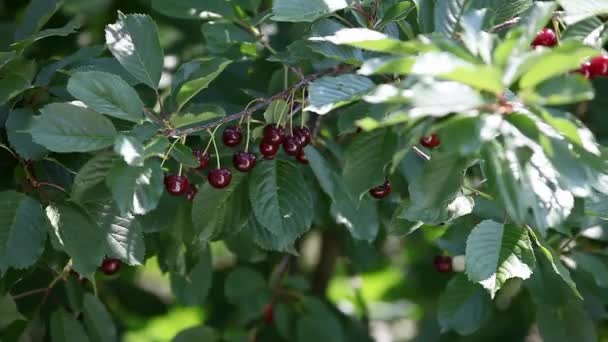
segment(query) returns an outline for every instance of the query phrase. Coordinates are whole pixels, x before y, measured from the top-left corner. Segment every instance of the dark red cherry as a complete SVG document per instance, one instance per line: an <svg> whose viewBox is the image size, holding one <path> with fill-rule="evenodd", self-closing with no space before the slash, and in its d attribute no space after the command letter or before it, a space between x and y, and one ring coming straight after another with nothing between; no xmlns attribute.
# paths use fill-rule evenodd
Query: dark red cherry
<svg viewBox="0 0 608 342"><path fill-rule="evenodd" d="M305 153L303 149L300 149L300 150L296 156L296 160L301 163L304 164L308 164L309 162Z"/></svg>
<svg viewBox="0 0 608 342"><path fill-rule="evenodd" d="M433 263L435 268L437 272L442 273L448 273L452 271L452 258L449 256L436 256Z"/></svg>
<svg viewBox="0 0 608 342"><path fill-rule="evenodd" d="M600 55L602 56L597 56L593 58L589 61L589 68L588 66L590 76L591 78L599 76L607 76L608 74L608 56L604 55Z"/></svg>
<svg viewBox="0 0 608 342"><path fill-rule="evenodd" d="M273 323L274 319L274 305L272 304L268 304L264 309L263 317L264 321L267 325L271 325Z"/></svg>
<svg viewBox="0 0 608 342"><path fill-rule="evenodd" d="M373 197L377 199L382 199L386 197L390 194L391 190L391 185L390 180L386 179L384 183L381 185L373 188L369 190L369 194Z"/></svg>
<svg viewBox="0 0 608 342"><path fill-rule="evenodd" d="M558 41L557 36L553 30L548 28L544 28L538 33L533 42L532 45L533 48L540 46L552 47L558 44Z"/></svg>
<svg viewBox="0 0 608 342"><path fill-rule="evenodd" d="M227 187L230 184L232 177L230 170L226 168L215 168L210 171L208 175L208 180L210 185L215 188L220 189Z"/></svg>
<svg viewBox="0 0 608 342"><path fill-rule="evenodd" d="M209 164L210 160L210 154L207 152L203 151L199 149L192 150L195 157L196 157L199 162L199 166L196 168L199 170L206 168Z"/></svg>
<svg viewBox="0 0 608 342"><path fill-rule="evenodd" d="M576 72L580 74L586 78L589 79L592 77L590 68L591 64L588 62L586 62L582 64L579 69L574 72Z"/></svg>
<svg viewBox="0 0 608 342"><path fill-rule="evenodd" d="M236 169L242 172L247 172L255 167L257 158L255 154L247 152L239 152L233 155L233 163Z"/></svg>
<svg viewBox="0 0 608 342"><path fill-rule="evenodd" d="M175 175L166 175L164 179L164 184L167 191L169 193L172 195L178 196L182 195L186 193L190 187L190 183L187 177L182 175L183 176Z"/></svg>
<svg viewBox="0 0 608 342"><path fill-rule="evenodd" d="M279 146L265 141L260 142L260 151L262 155L263 155L265 159L274 159L274 158L278 152Z"/></svg>
<svg viewBox="0 0 608 342"><path fill-rule="evenodd" d="M272 144L276 145L280 145L284 141L285 137L285 130L280 126L277 127L275 124L269 124L264 127L263 134L263 141Z"/></svg>
<svg viewBox="0 0 608 342"><path fill-rule="evenodd" d="M122 262L118 259L112 258L107 258L103 260L101 267L102 272L107 275L111 275L115 274L120 270Z"/></svg>
<svg viewBox="0 0 608 342"><path fill-rule="evenodd" d="M293 129L293 135L297 138L300 143L301 146L303 147L309 144L311 140L311 134L310 130L306 127L298 127Z"/></svg>
<svg viewBox="0 0 608 342"><path fill-rule="evenodd" d="M431 134L430 136L426 136L421 138L420 140L420 144L425 147L431 149L438 147L441 143L439 136L436 134Z"/></svg>
<svg viewBox="0 0 608 342"><path fill-rule="evenodd" d="M294 136L287 136L284 142L283 143L283 149L285 153L291 156L296 156L301 149L301 146L299 140Z"/></svg>
<svg viewBox="0 0 608 342"><path fill-rule="evenodd" d="M191 184L189 188L186 193L186 196L187 200L192 201L193 201L196 196L196 195L198 192L198 190L196 186L192 184Z"/></svg>
<svg viewBox="0 0 608 342"><path fill-rule="evenodd" d="M224 130L222 136L223 143L227 146L232 147L237 146L241 143L242 139L242 135L241 130L239 127L235 126L227 126Z"/></svg>

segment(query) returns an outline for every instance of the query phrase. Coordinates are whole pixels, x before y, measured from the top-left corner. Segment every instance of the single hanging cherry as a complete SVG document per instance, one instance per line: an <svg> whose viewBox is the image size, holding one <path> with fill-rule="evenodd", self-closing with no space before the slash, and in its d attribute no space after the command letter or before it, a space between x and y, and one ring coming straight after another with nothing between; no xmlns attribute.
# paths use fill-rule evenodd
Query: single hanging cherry
<svg viewBox="0 0 608 342"><path fill-rule="evenodd" d="M435 268L437 272L442 273L448 273L452 271L452 258L449 256L436 256L433 263Z"/></svg>
<svg viewBox="0 0 608 342"><path fill-rule="evenodd" d="M208 177L209 184L213 187L217 189L221 189L229 186L231 181L232 177L231 173L229 169L220 167L210 170Z"/></svg>
<svg viewBox="0 0 608 342"><path fill-rule="evenodd" d="M251 170L255 167L257 158L254 153L246 152L239 152L233 155L233 164L237 170L243 172L247 172Z"/></svg>
<svg viewBox="0 0 608 342"><path fill-rule="evenodd" d="M201 170L205 168L209 165L211 156L208 152L203 151L199 149L192 150L194 155L199 162L199 166L196 169Z"/></svg>
<svg viewBox="0 0 608 342"><path fill-rule="evenodd" d="M120 270L122 262L118 259L114 258L107 258L103 260L101 267L102 272L106 275L113 275L117 273Z"/></svg>
<svg viewBox="0 0 608 342"><path fill-rule="evenodd" d="M430 136L426 136L421 138L420 140L420 144L425 147L431 149L438 147L441 143L439 136L436 134L431 134Z"/></svg>
<svg viewBox="0 0 608 342"><path fill-rule="evenodd" d="M298 127L293 129L293 135L297 138L299 142L301 147L305 147L306 146L310 143L311 139L311 134L310 130L306 127Z"/></svg>
<svg viewBox="0 0 608 342"><path fill-rule="evenodd" d="M263 140L260 144L259 148L261 153L264 157L265 159L269 159L270 160L274 159L279 149L279 145L274 144L264 141Z"/></svg>
<svg viewBox="0 0 608 342"><path fill-rule="evenodd" d="M534 40L531 47L535 48L538 46L552 47L557 45L558 43L557 35L556 34L553 30L548 28L543 28L537 35Z"/></svg>
<svg viewBox="0 0 608 342"><path fill-rule="evenodd" d="M164 184L166 189L168 193L172 195L179 196L183 195L187 192L190 187L190 183L187 177L183 175L166 175L164 179Z"/></svg>
<svg viewBox="0 0 608 342"><path fill-rule="evenodd" d="M294 136L288 136L283 143L283 149L287 155L294 156L296 156L301 149L301 146L299 140Z"/></svg>
<svg viewBox="0 0 608 342"><path fill-rule="evenodd" d="M242 139L242 135L241 130L239 127L235 126L227 126L224 130L222 135L222 139L225 146L233 147L237 146L241 143Z"/></svg>
<svg viewBox="0 0 608 342"><path fill-rule="evenodd" d="M379 186L373 188L369 190L369 194L373 197L377 199L382 199L386 197L390 194L391 190L391 184L389 179L387 178L383 184Z"/></svg>
<svg viewBox="0 0 608 342"><path fill-rule="evenodd" d="M283 127L273 124L269 124L264 127L263 132L263 141L274 145L278 145L282 144L285 138L285 131Z"/></svg>
<svg viewBox="0 0 608 342"><path fill-rule="evenodd" d="M198 191L197 187L193 184L192 183L186 193L186 197L188 201L193 201L196 196L198 192Z"/></svg>

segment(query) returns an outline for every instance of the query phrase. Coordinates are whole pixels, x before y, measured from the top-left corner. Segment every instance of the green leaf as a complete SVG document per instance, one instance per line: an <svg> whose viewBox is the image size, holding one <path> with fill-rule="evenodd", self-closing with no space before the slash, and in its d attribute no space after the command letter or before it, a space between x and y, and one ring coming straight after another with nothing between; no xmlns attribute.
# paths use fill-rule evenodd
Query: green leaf
<svg viewBox="0 0 608 342"><path fill-rule="evenodd" d="M194 104L187 107L184 113L175 114L170 117L169 121L174 127L178 128L205 121L225 116L226 114L224 109L216 105L204 104Z"/></svg>
<svg viewBox="0 0 608 342"><path fill-rule="evenodd" d="M312 22L318 19L326 16L332 13L346 8L349 4L344 0L277 0L273 2L273 15L272 20L276 21L297 22Z"/></svg>
<svg viewBox="0 0 608 342"><path fill-rule="evenodd" d="M199 341L203 342L219 342L220 339L217 333L212 329L208 327L201 326L199 327L194 327L183 330L178 333L172 340L172 342L195 342Z"/></svg>
<svg viewBox="0 0 608 342"><path fill-rule="evenodd" d="M479 283L490 292L493 299L497 292L509 279L514 278L528 279L532 274L535 264L535 258L531 242L525 229L515 225L503 225L490 220L485 220L478 224L472 231L467 240L465 266L466 273L470 281Z"/></svg>
<svg viewBox="0 0 608 342"><path fill-rule="evenodd" d="M239 266L231 271L225 279L224 293L230 303L237 304L242 300L254 295L267 287L264 277L258 272L247 267Z"/></svg>
<svg viewBox="0 0 608 342"><path fill-rule="evenodd" d="M24 91L30 88L32 79L33 79L36 72L36 67L35 63L20 58L16 58L5 64L0 70L0 105L3 105Z"/></svg>
<svg viewBox="0 0 608 342"><path fill-rule="evenodd" d="M598 17L591 17L575 24L568 26L561 36L561 40L574 40L583 42L585 44L598 49L601 49L604 44L608 39L608 35L606 31L606 26Z"/></svg>
<svg viewBox="0 0 608 342"><path fill-rule="evenodd" d="M85 211L74 205L68 204L53 204L46 207L46 214L52 226L52 233L61 247L72 259L72 263L74 270L83 275L88 276L93 274L101 263L105 255L104 234L100 229L92 220Z"/></svg>
<svg viewBox="0 0 608 342"><path fill-rule="evenodd" d="M310 229L313 213L313 201L312 196L300 171L293 163L283 160L277 160L261 163L253 170L249 184L249 195L252 208L257 220L273 234L286 234L301 235Z"/></svg>
<svg viewBox="0 0 608 342"><path fill-rule="evenodd" d="M421 81L411 88L411 109L407 112L412 119L429 116L441 117L453 112L460 112L474 109L484 104L484 100L478 92L470 87L456 82ZM453 96L450 94L459 94L459 96Z"/></svg>
<svg viewBox="0 0 608 342"><path fill-rule="evenodd" d="M29 46L35 42L45 38L56 36L66 36L77 33L80 26L79 20L73 20L64 26L60 28L48 29L41 31L32 36L20 41L15 42L11 46L12 49L20 51L24 49Z"/></svg>
<svg viewBox="0 0 608 342"><path fill-rule="evenodd" d="M502 83L502 71L495 67L486 65L482 66L477 66L470 67L462 67L447 73L442 74L437 76L443 79L459 82L470 86L477 89L497 93L503 93L505 89L504 85Z"/></svg>
<svg viewBox="0 0 608 342"><path fill-rule="evenodd" d="M174 83L172 87L172 94L176 102L177 108L177 112L180 112L183 106L200 92L208 87L210 83L222 73L226 67L230 65L232 61L221 58L203 59L188 62L181 66L176 73Z"/></svg>
<svg viewBox="0 0 608 342"><path fill-rule="evenodd" d="M248 196L248 178L240 173L234 173L229 187L224 189L216 189L206 183L199 188L199 192L194 200L192 214L192 219L197 238L201 240L213 240L223 238L239 232L246 222L250 214L251 208Z"/></svg>
<svg viewBox="0 0 608 342"><path fill-rule="evenodd" d="M541 306L537 307L536 317L540 334L544 341L567 342L573 341L584 342L593 342L598 341L595 324L584 306L579 304L556 308Z"/></svg>
<svg viewBox="0 0 608 342"><path fill-rule="evenodd" d="M331 36L346 28L340 23L334 20L328 19L322 19L315 22L311 28L311 38L302 44L314 51L328 58L355 65L361 65L361 64L365 58L361 50L350 46L341 46L331 41ZM288 46L288 51L290 50Z"/></svg>
<svg viewBox="0 0 608 342"><path fill-rule="evenodd" d="M117 341L117 335L116 328L112 319L112 318L102 302L95 296L90 293L85 294L83 303L84 309L83 313L85 326L93 342L108 342Z"/></svg>
<svg viewBox="0 0 608 342"><path fill-rule="evenodd" d="M461 335L470 335L476 331L490 318L492 310L492 304L490 298L483 288L477 284L469 282L464 275L459 274L453 277L448 284L445 290L439 299L438 319L443 333L451 330L455 331Z"/></svg>
<svg viewBox="0 0 608 342"><path fill-rule="evenodd" d="M296 341L301 342L313 341L324 342L338 342L345 341L344 336L344 332L339 320L333 312L329 310L325 304L316 298L306 298L304 302L305 314L300 316L296 323Z"/></svg>
<svg viewBox="0 0 608 342"><path fill-rule="evenodd" d="M565 20L567 24L573 24L588 18L600 15L608 14L608 0L557 0L557 3L562 6L565 12Z"/></svg>
<svg viewBox="0 0 608 342"><path fill-rule="evenodd" d="M276 235L263 226L256 220L255 216L252 212L246 224L241 231L240 233L251 234L254 242L257 246L264 250L270 251L293 252L295 249L294 244L300 235L300 233L296 231Z"/></svg>
<svg viewBox="0 0 608 342"><path fill-rule="evenodd" d="M50 84L53 79L57 74L59 70L64 70L68 67L78 63L89 62L100 55L105 51L105 46L101 45L95 45L91 46L86 46L79 49L75 52L61 59L44 66L37 75L34 84L37 86L46 86Z"/></svg>
<svg viewBox="0 0 608 342"><path fill-rule="evenodd" d="M114 152L121 156L126 163L131 166L143 166L145 156L144 153L144 147L136 138L129 136L120 134L116 139L114 146Z"/></svg>
<svg viewBox="0 0 608 342"><path fill-rule="evenodd" d="M34 120L31 130L32 136L35 142L54 152L66 153L73 152L87 152L99 150L112 145L116 137L117 133L115 128L111 121L102 115L88 109L68 104L60 103L53 103L46 106L41 109L41 115Z"/></svg>
<svg viewBox="0 0 608 342"><path fill-rule="evenodd" d="M454 35L459 27L462 18L470 6L470 0L446 0L444 1L440 1L436 3L434 15L435 31L450 37Z"/></svg>
<svg viewBox="0 0 608 342"><path fill-rule="evenodd" d="M202 254L198 262L187 275L181 275L174 272L170 274L171 286L173 293L180 304L190 306L198 306L204 304L207 298L208 293L211 288L213 275L210 247L208 246Z"/></svg>
<svg viewBox="0 0 608 342"><path fill-rule="evenodd" d="M50 337L53 342L86 342L90 341L83 327L72 315L67 313L62 308L52 314L50 320Z"/></svg>
<svg viewBox="0 0 608 342"><path fill-rule="evenodd" d="M118 258L130 265L142 265L145 260L145 245L142 227L132 214L128 213L124 215L120 214L118 209L112 201L101 201L87 202L85 208L93 220L105 235L105 239L107 247L107 255L113 257Z"/></svg>
<svg viewBox="0 0 608 342"><path fill-rule="evenodd" d="M14 37L15 41L19 41L33 35L39 31L48 21L60 7L64 0L32 0L26 8L19 25L15 30Z"/></svg>
<svg viewBox="0 0 608 342"><path fill-rule="evenodd" d="M416 41L402 41L391 37L383 33L365 28L343 28L339 29L333 21L326 20L321 22L332 22L333 29L329 32L327 32L328 27L324 29L325 32L319 32L309 40L316 42L329 42L338 45L345 45L370 51L394 54L412 54L436 49L434 46L426 42ZM318 22L312 27L321 31Z"/></svg>
<svg viewBox="0 0 608 342"><path fill-rule="evenodd" d="M604 288L608 288L608 266L606 263L606 258L603 256L591 253L575 252L572 255L573 260L576 262L577 268L582 270L588 273L594 280L597 286Z"/></svg>
<svg viewBox="0 0 608 342"><path fill-rule="evenodd" d="M161 48L158 36L158 29L154 21L147 15L136 14L126 15L119 13L119 17L116 23L108 25L105 30L106 45L110 51L123 67L137 79L152 88L156 89L160 80L163 66L163 52Z"/></svg>
<svg viewBox="0 0 608 342"><path fill-rule="evenodd" d="M345 151L343 171L342 170L344 184L351 192L355 198L359 197L370 189L383 183L386 177L386 173L384 168L392 159L394 151L397 145L397 136L388 129L378 129L372 131L359 134ZM373 164L375 167L368 167Z"/></svg>
<svg viewBox="0 0 608 342"><path fill-rule="evenodd" d="M376 25L377 28L383 28L387 25L392 22L398 22L402 20L405 20L412 10L414 10L415 6L412 2L408 1L401 1L396 3L392 6L387 9L381 19Z"/></svg>
<svg viewBox="0 0 608 342"><path fill-rule="evenodd" d="M39 160L46 156L48 152L44 147L33 142L31 134L29 132L34 119L33 110L30 108L17 108L10 112L6 122L6 128L8 140L15 151L25 160Z"/></svg>
<svg viewBox="0 0 608 342"><path fill-rule="evenodd" d="M11 324L16 321L21 320L25 320L25 318L20 314L14 301L11 295L5 295L0 297L0 330L3 330Z"/></svg>
<svg viewBox="0 0 608 342"><path fill-rule="evenodd" d="M594 89L590 82L581 75L562 75L554 77L539 84L534 88L526 88L520 90L519 95L526 103L545 105L562 105L592 100L594 96Z"/></svg>
<svg viewBox="0 0 608 342"><path fill-rule="evenodd" d="M352 102L360 98L374 88L374 84L369 78L362 76L349 74L335 77L327 76L321 78L313 82L309 87L309 106L304 110L314 112L320 115L326 114L332 110Z"/></svg>
<svg viewBox="0 0 608 342"><path fill-rule="evenodd" d="M171 157L186 167L191 168L196 168L200 166L200 162L198 160L194 155L192 149L186 145L180 143L176 143L170 153Z"/></svg>
<svg viewBox="0 0 608 342"><path fill-rule="evenodd" d="M163 174L158 160L148 158L142 167L131 167L122 163L117 163L109 172L106 179L106 183L112 193L114 200L118 206L122 215L130 212L136 215L143 215L155 209L164 190L163 181Z"/></svg>
<svg viewBox="0 0 608 342"><path fill-rule="evenodd" d="M48 225L40 203L36 200L23 194L12 191L4 191L0 193L0 274L4 273L10 268L14 268L21 269L26 268L34 264L43 251L47 235L47 229Z"/></svg>
<svg viewBox="0 0 608 342"><path fill-rule="evenodd" d="M229 1L223 0L207 0L203 2L196 0L179 0L168 2L164 0L151 0L151 7L155 10L167 16L176 18L185 19L211 20L218 19L223 17L230 18L235 16L233 6Z"/></svg>
<svg viewBox="0 0 608 342"><path fill-rule="evenodd" d="M88 108L100 113L106 114L113 117L134 122L140 122L143 118L144 105L136 91L127 83L118 76L103 72L95 71L89 72L78 72L72 75L68 82L67 89L72 96L86 104Z"/></svg>
<svg viewBox="0 0 608 342"><path fill-rule="evenodd" d="M493 20L494 23L502 23L524 12L533 5L533 0L472 0L472 7L477 8L484 8L488 10L490 16Z"/></svg>
<svg viewBox="0 0 608 342"><path fill-rule="evenodd" d="M579 42L571 41L563 43L551 50L545 50L537 55L543 58L537 58L526 65L526 71L522 76L519 84L521 88L531 88L544 81L556 76L564 74L580 67L581 63L590 57L598 54L598 51Z"/></svg>
<svg viewBox="0 0 608 342"><path fill-rule="evenodd" d="M77 201L81 199L87 190L104 181L107 175L119 159L117 155L112 152L103 152L96 155L86 163L83 166L78 172L73 183L71 196Z"/></svg>
<svg viewBox="0 0 608 342"><path fill-rule="evenodd" d="M286 115L289 109L289 105L285 100L279 99L274 101L269 105L264 113L264 118L267 123L277 123L281 117L281 119L286 118L285 114Z"/></svg>

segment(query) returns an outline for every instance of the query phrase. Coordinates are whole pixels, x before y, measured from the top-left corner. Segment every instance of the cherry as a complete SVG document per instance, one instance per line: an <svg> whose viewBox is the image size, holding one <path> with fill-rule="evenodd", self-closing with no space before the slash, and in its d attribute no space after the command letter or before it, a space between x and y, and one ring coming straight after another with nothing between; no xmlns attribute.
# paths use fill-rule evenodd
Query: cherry
<svg viewBox="0 0 608 342"><path fill-rule="evenodd" d="M579 69L574 72L576 72L580 74L586 78L589 79L592 77L590 68L591 64L588 62L586 62L582 64Z"/></svg>
<svg viewBox="0 0 608 342"><path fill-rule="evenodd" d="M532 47L535 48L538 46L541 46L552 47L558 44L557 36L553 30L548 28L545 28L540 31L535 38L532 44Z"/></svg>
<svg viewBox="0 0 608 342"><path fill-rule="evenodd" d="M603 76L608 76L608 56L604 55L600 55L602 56L597 56L591 59L589 62L588 70L589 70L590 77Z"/></svg>
<svg viewBox="0 0 608 342"><path fill-rule="evenodd" d="M300 149L300 150L296 156L296 160L301 163L304 164L308 164L309 162L305 153L303 149Z"/></svg>
<svg viewBox="0 0 608 342"><path fill-rule="evenodd" d="M164 179L164 184L167 191L169 193L172 195L178 196L182 195L186 193L190 187L190 182L186 176L174 175L166 175Z"/></svg>
<svg viewBox="0 0 608 342"><path fill-rule="evenodd" d="M274 124L269 124L264 127L263 134L263 141L264 141L271 144L277 145L282 144L285 138L285 132L282 126L277 126Z"/></svg>
<svg viewBox="0 0 608 342"><path fill-rule="evenodd" d="M195 157L196 157L199 162L199 165L196 169L201 170L205 168L209 165L210 159L210 154L207 152L203 151L199 149L192 150Z"/></svg>
<svg viewBox="0 0 608 342"><path fill-rule="evenodd" d="M263 155L265 159L274 159L274 158L278 152L279 146L265 141L260 142L260 151L262 155Z"/></svg>
<svg viewBox="0 0 608 342"><path fill-rule="evenodd" d="M449 256L436 256L433 263L435 268L437 272L442 273L448 273L452 271L452 258Z"/></svg>
<svg viewBox="0 0 608 342"><path fill-rule="evenodd" d="M112 258L107 258L103 260L101 267L102 272L106 275L111 275L115 274L120 270L122 262L118 259Z"/></svg>
<svg viewBox="0 0 608 342"><path fill-rule="evenodd" d="M310 130L306 127L298 127L293 130L293 134L299 141L301 146L303 147L309 144L311 140L311 134Z"/></svg>
<svg viewBox="0 0 608 342"><path fill-rule="evenodd" d="M382 199L386 197L390 194L391 190L391 184L389 179L387 178L383 184L379 186L373 188L369 190L369 194L373 197L377 199Z"/></svg>
<svg viewBox="0 0 608 342"><path fill-rule="evenodd" d="M227 126L224 130L222 136L223 143L227 146L232 147L236 146L240 144L242 140L242 135L241 130L239 127L235 126Z"/></svg>
<svg viewBox="0 0 608 342"><path fill-rule="evenodd" d="M264 309L263 317L264 321L267 325L271 325L273 323L274 319L274 305L271 303L272 304L268 304Z"/></svg>
<svg viewBox="0 0 608 342"><path fill-rule="evenodd" d="M254 168L256 164L257 159L255 154L247 152L239 152L233 155L233 163L236 169L242 172L247 172Z"/></svg>
<svg viewBox="0 0 608 342"><path fill-rule="evenodd" d="M441 143L439 136L436 134L431 134L430 136L426 136L421 138L420 140L420 144L425 147L431 149L438 147Z"/></svg>
<svg viewBox="0 0 608 342"><path fill-rule="evenodd" d="M301 146L298 139L294 136L288 136L283 143L283 148L286 154L293 156L296 156L299 152L301 150Z"/></svg>
<svg viewBox="0 0 608 342"><path fill-rule="evenodd" d="M188 201L193 201L196 196L196 195L198 192L198 190L196 186L192 184L191 184L186 193L186 197Z"/></svg>
<svg viewBox="0 0 608 342"><path fill-rule="evenodd" d="M215 168L210 171L208 175L208 180L210 185L215 188L220 189L227 187L230 184L232 177L230 170L226 168Z"/></svg>

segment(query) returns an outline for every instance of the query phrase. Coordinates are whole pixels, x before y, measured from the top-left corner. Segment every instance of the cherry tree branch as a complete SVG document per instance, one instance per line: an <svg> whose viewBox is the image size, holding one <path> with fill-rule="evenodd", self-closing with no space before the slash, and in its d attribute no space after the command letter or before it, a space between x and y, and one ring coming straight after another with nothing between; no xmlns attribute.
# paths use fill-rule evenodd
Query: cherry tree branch
<svg viewBox="0 0 608 342"><path fill-rule="evenodd" d="M340 74L352 71L351 66L339 65L339 66L321 71L307 76L302 79L290 87L274 95L264 99L261 99L257 104L237 113L229 115L211 123L199 124L184 128L166 129L163 133L167 136L180 136L189 135L209 129L225 123L233 121L252 114L261 109L265 108L274 101L280 99L285 99L292 93L306 86L312 82L324 76Z"/></svg>

